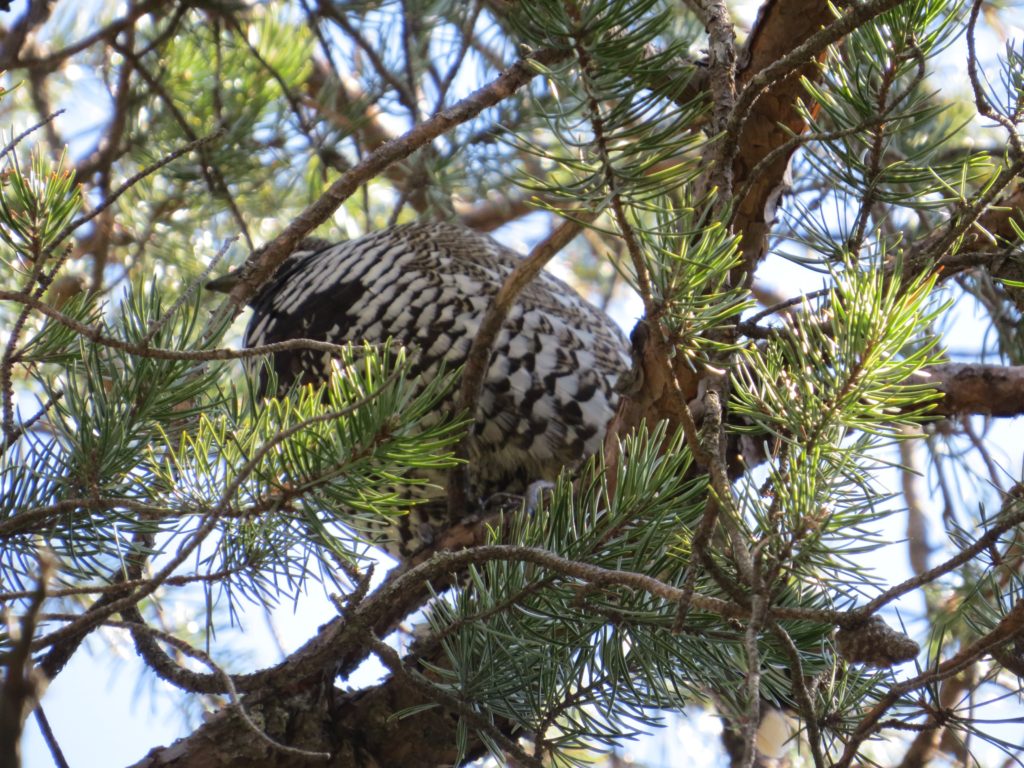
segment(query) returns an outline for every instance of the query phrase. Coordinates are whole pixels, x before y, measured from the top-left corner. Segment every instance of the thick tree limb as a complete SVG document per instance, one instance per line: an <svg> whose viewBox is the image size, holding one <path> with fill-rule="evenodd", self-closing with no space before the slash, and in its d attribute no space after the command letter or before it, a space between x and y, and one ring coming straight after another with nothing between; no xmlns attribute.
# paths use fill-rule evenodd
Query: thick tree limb
<svg viewBox="0 0 1024 768"><path fill-rule="evenodd" d="M20 766L21 735L27 718L45 691L48 681L35 665L31 653L31 641L36 631L39 615L55 570L55 560L49 553L41 551L38 556L39 571L35 588L24 615L17 620L10 621L10 642L1 662L5 668L0 684L0 766Z"/></svg>
<svg viewBox="0 0 1024 768"><path fill-rule="evenodd" d="M735 82L737 88L764 89L750 105L748 95L747 115L736 124L738 134L722 136L727 148L712 153L710 163L730 161L730 173L716 173L713 167L707 168L708 178L699 185L706 189L727 179L734 189L744 189L744 198L736 203L732 229L740 236L744 261L737 278L750 281L756 264L764 254L777 191L781 188L792 152L779 152L773 161L760 167L758 179L750 179L750 173L765 157L807 128L795 105L803 92L799 77L818 78L817 60L809 54L807 61L788 68L766 86L751 81L808 40L834 18L827 4L811 0L768 0L761 9L744 51L740 53ZM633 331L634 357L633 387L627 392L609 429L605 447L606 459L614 465L617 453L616 440L645 419L651 424L666 418L674 425L685 422L685 404L698 395L699 376L676 356L674 366L667 365L669 348L659 324L648 317ZM741 91L732 110L739 109L745 92ZM815 55L823 56L824 44ZM728 117L731 125L737 116Z"/></svg>
<svg viewBox="0 0 1024 768"><path fill-rule="evenodd" d="M802 133L808 127L797 109L797 102L804 94L801 77L814 81L819 79L818 62L825 56L823 50L773 83L753 104L741 127L733 169L734 183L737 189L749 183L742 200L737 201L733 223L735 231L742 235L741 247L748 281L752 278L754 267L764 255L779 190L784 186L786 173L793 151L781 153L753 179L749 175L766 156L785 144L793 135ZM741 67L737 78L739 88L750 87L754 76L784 57L835 18L828 4L812 0L771 0L762 6L741 58Z"/></svg>
<svg viewBox="0 0 1024 768"><path fill-rule="evenodd" d="M974 364L951 364L933 366L914 378L913 383L924 383L937 389L945 395L938 403L936 412L946 415L981 414L1002 417L1012 417L1024 414L1024 366L1009 366Z"/></svg>
<svg viewBox="0 0 1024 768"><path fill-rule="evenodd" d="M537 548L495 545L487 545L469 550L439 553L381 588L348 615L332 622L313 640L263 679L270 684L245 701L250 711L257 710L269 737L305 749L326 749L333 755L329 765L356 768L373 765L418 767L454 763L458 757L455 720L447 712L461 707L444 691L435 694L428 684L402 673L366 691L345 694L331 687L341 648L362 645L367 651L379 646L370 624L424 583L455 572L469 564L496 561L528 562L550 571L553 576L599 587L616 586L647 593L673 604L684 596L684 590L641 573L613 570L571 560ZM249 737L239 744L240 729L230 710L224 710L190 736L165 749L155 750L137 766L280 766L296 764L294 756L277 753ZM771 621L783 619L831 623L855 633L864 623L864 617L857 611L847 613L765 605L764 616ZM737 619L747 618L751 608L706 595L689 595L693 607ZM445 663L443 652L437 643L423 643L434 665ZM467 745L468 757L482 753L484 743L471 732ZM492 721L488 726L511 738L515 734L512 723ZM398 720L395 715L411 709L417 713ZM1004 521L1004 527L1013 525L1016 519Z"/></svg>

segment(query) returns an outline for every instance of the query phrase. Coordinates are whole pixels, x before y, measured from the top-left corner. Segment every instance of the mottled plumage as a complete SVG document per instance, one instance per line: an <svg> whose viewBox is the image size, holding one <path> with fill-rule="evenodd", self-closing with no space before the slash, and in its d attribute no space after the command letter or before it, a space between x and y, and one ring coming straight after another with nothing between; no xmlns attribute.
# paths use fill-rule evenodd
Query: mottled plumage
<svg viewBox="0 0 1024 768"><path fill-rule="evenodd" d="M443 363L447 370L463 364L490 300L521 257L487 237L447 223L418 223L383 230L337 245L315 244L290 256L267 286L251 301L254 313L244 338L248 346L301 337L338 342L381 342L391 337L406 346L413 374L433 378ZM473 502L484 502L494 494L521 494L532 481L554 479L562 466L574 466L601 449L604 433L616 405L615 381L628 365L628 342L607 316L580 297L569 285L544 272L520 293L495 343L469 434L468 493ZM432 529L444 520L443 489L435 489L438 500L421 506L383 534L383 544L392 552L404 556L430 539ZM296 380L317 381L328 367L322 353L305 350L278 353L272 361L282 388Z"/></svg>

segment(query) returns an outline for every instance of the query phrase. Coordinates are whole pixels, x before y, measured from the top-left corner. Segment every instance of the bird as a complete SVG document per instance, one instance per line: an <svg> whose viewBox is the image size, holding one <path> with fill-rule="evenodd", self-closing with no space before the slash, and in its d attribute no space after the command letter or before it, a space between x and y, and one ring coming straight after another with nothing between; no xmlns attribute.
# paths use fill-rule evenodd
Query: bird
<svg viewBox="0 0 1024 768"><path fill-rule="evenodd" d="M304 240L249 302L253 311L242 341L248 347L298 338L340 343L383 343L389 338L405 347L410 376L425 382L464 364L489 303L522 256L487 236L457 224L441 221L422 221L385 228L341 243ZM616 381L630 368L629 342L613 320L548 271L542 271L517 297L495 341L466 436L466 499L478 510L494 497L524 495L534 483L555 480L562 467L575 468L602 449L605 433L617 405ZM432 544L440 530L450 525L443 479L431 485L430 499L411 505L409 514L364 530L372 541L400 561ZM330 361L318 350L291 350L274 353L271 363L281 394L295 382L320 383L331 373ZM237 280L237 271L211 282L208 288L228 292ZM437 407L452 410L454 393Z"/></svg>

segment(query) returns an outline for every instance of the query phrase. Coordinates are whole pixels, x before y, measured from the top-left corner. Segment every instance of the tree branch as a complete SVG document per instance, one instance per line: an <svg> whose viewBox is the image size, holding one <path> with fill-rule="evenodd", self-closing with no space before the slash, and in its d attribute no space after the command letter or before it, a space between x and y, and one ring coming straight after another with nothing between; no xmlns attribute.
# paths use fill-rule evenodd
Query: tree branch
<svg viewBox="0 0 1024 768"><path fill-rule="evenodd" d="M295 218L278 237L255 252L244 267L238 285L232 290L228 304L213 316L213 324L218 326L224 314L237 314L258 288L270 278L300 240L323 222L362 185L396 161L406 157L438 136L512 95L537 75L531 61L549 65L569 55L568 51L551 49L534 52L530 59L518 61L493 81L451 107L429 118L401 136L388 141L340 177L318 199Z"/></svg>
<svg viewBox="0 0 1024 768"><path fill-rule="evenodd" d="M1024 366L1009 366L949 363L929 367L909 381L934 387L945 395L937 404L936 413L947 415L981 414L999 417L1012 417L1024 415Z"/></svg>

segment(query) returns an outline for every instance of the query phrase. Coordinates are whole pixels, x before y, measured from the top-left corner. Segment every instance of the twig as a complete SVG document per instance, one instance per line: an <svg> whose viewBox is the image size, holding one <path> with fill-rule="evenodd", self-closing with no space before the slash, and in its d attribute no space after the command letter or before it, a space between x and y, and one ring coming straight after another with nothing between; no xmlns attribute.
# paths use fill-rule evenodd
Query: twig
<svg viewBox="0 0 1024 768"><path fill-rule="evenodd" d="M58 109L14 137L0 151L0 159L10 152L23 140L33 133L49 123L65 112L65 109Z"/></svg>
<svg viewBox="0 0 1024 768"><path fill-rule="evenodd" d="M415 66L419 57L413 55L413 40L418 30L419 23L416 15L417 11L410 7L408 0L399 0L401 7L401 32L400 36L403 52L402 60L404 65L405 85L405 91L408 101L406 105L410 114L410 118L414 123L420 121L421 115L418 94ZM425 151L430 146L425 144Z"/></svg>
<svg viewBox="0 0 1024 768"><path fill-rule="evenodd" d="M118 148L113 141L103 140L90 155L79 162L76 168L78 178L83 179L88 178L103 168L109 171L109 167L114 159L125 151L124 147ZM159 34L150 38L145 46L136 52L136 58L141 60L149 53L166 43L173 35L189 9L186 4L181 4L177 8L165 27ZM127 103L122 103L117 108L111 119L123 121L127 115ZM133 13L137 12L144 6L160 6L159 2L149 2L137 6L133 5L129 8ZM122 99L120 90L117 99ZM118 126L118 131L122 130L124 126Z"/></svg>
<svg viewBox="0 0 1024 768"><path fill-rule="evenodd" d="M115 39L121 31L134 26L135 22L144 15L153 11L162 10L166 5L166 0L148 0L144 2L130 5L127 13L104 27L61 49L33 58L19 58L11 66L21 67L51 72L62 66L67 59L99 42L108 42Z"/></svg>
<svg viewBox="0 0 1024 768"><path fill-rule="evenodd" d="M104 621L112 614L131 607L157 590L215 529L224 512L230 508L230 501L241 485L256 468L266 455L280 444L300 431L314 425L333 421L360 406L375 392L343 409L337 409L302 420L291 427L277 433L263 444L242 466L224 489L214 507L203 515L197 528L179 547L177 551L156 574L126 596L112 600L101 606L99 601L74 624L51 632L33 643L33 648L40 648L61 643L78 641L89 631Z"/></svg>
<svg viewBox="0 0 1024 768"><path fill-rule="evenodd" d="M944 562L921 574L908 579L883 593L855 611L862 619L874 614L882 607L917 588L934 582L939 578L971 560L976 556L996 543L1003 534L1024 522L1024 501L1021 496L1022 488L1018 486L1009 492L1003 509L995 524L972 544Z"/></svg>
<svg viewBox="0 0 1024 768"><path fill-rule="evenodd" d="M147 347L157 334L175 315L182 306L193 297L200 287L205 284L212 273L223 259L231 245L237 240L237 237L226 239L199 276L191 281L187 287L167 311L159 318L151 322L146 334L140 344Z"/></svg>
<svg viewBox="0 0 1024 768"><path fill-rule="evenodd" d="M891 119L890 114L904 99L911 95L914 87L923 77L919 69L919 75L892 99L881 114L873 114L854 126L839 130L795 135L769 152L750 170L743 185L735 196L736 200L744 200L752 191L760 176L771 168L778 161L789 156L796 149L804 145L816 142L829 142L860 134L866 131L875 129L885 122ZM739 211L737 207L730 211L728 222L731 223Z"/></svg>
<svg viewBox="0 0 1024 768"><path fill-rule="evenodd" d="M95 162L99 177L97 188L103 199L110 196L112 165L118 154L129 118L132 95L132 74L134 70L134 58L125 58L117 73L117 83L111 117ZM114 224L113 209L106 207L97 223L93 239L91 289L97 291L103 287L105 269L109 255L110 237ZM126 32L125 50L131 50L135 43L135 29L133 25ZM133 6L134 2L128 2L129 9Z"/></svg>
<svg viewBox="0 0 1024 768"><path fill-rule="evenodd" d="M104 594L90 609L73 624L54 631L34 642L34 649L54 645L41 665L51 678L59 671L86 634L116 612L130 609L161 586L215 528L218 522L231 507L229 502L243 482L256 468L266 455L281 443L300 431L314 425L334 421L365 405L377 392L372 392L345 407L302 420L291 427L280 431L260 446L235 474L222 493L216 505L201 518L200 525L179 547L176 553L156 574L126 596L118 598L115 593ZM381 386L385 386L398 375L397 369ZM115 579L124 580L119 572ZM138 573L127 575L138 578Z"/></svg>
<svg viewBox="0 0 1024 768"><path fill-rule="evenodd" d="M0 397L2 397L2 427L5 445L14 442L20 434L14 423L13 367L16 360L17 348L22 331L30 315L30 307L24 304L11 326L0 363ZM70 248L64 248L64 255L56 260L56 264L49 274L43 275L45 256L38 242L33 245L32 268L21 290L15 294L37 302L44 293L54 271L66 258Z"/></svg>
<svg viewBox="0 0 1024 768"><path fill-rule="evenodd" d="M725 211L730 203L733 191L733 151L738 143L740 125L730 126L730 117L734 113L736 102L736 63L735 34L729 10L724 0L699 0L703 19L709 38L708 86L712 96L711 134L716 134L733 128L735 134L731 137L735 143L723 142L717 143L712 150L712 164L707 187L716 189L715 210Z"/></svg>
<svg viewBox="0 0 1024 768"><path fill-rule="evenodd" d="M484 545L463 551L438 553L429 560L406 573L395 584L396 591L406 587L405 581L431 581L441 575L451 573L470 565L492 561L532 563L564 576L576 578L598 587L616 585L647 593L675 604L684 597L683 590L642 573L609 569L568 559L539 548L505 545ZM838 612L784 607L770 607L766 614L772 618L806 620L829 624L846 623L846 615ZM698 610L711 612L729 618L748 618L750 609L718 598L693 594L690 602Z"/></svg>
<svg viewBox="0 0 1024 768"><path fill-rule="evenodd" d="M14 426L13 430L5 436L4 442L0 447L0 455L2 455L13 446L16 441L29 430L53 408L62 398L64 394L63 390L58 390L49 396L46 402L42 404L39 410L29 418Z"/></svg>
<svg viewBox="0 0 1024 768"><path fill-rule="evenodd" d="M20 512L0 523L0 537L5 537L30 532L35 524L44 522L54 515L82 509L100 509L121 508L137 512L151 519L161 519L171 513L171 509L147 504L131 499L96 497L63 499L51 505L37 507Z"/></svg>
<svg viewBox="0 0 1024 768"><path fill-rule="evenodd" d="M737 150L741 130L755 102L773 83L787 76L832 44L879 15L899 5L903 0L868 0L852 7L835 21L809 37L801 44L754 75L738 95L723 136L722 157L731 163Z"/></svg>
<svg viewBox="0 0 1024 768"><path fill-rule="evenodd" d="M859 208L854 227L854 233L846 245L846 249L853 254L858 254L862 248L866 236L869 217L878 195L878 181L883 169L882 162L888 136L887 132L888 122L882 121L872 133L870 145L864 162L865 170L864 179L865 187L859 202ZM924 56L916 46L912 46L911 52L915 53L918 65L916 76L908 87L889 103L889 93L899 73L900 66L904 59L903 55L894 57L882 73L874 112L882 116L887 115L898 101L911 92L915 84L923 81L926 73Z"/></svg>
<svg viewBox="0 0 1024 768"><path fill-rule="evenodd" d="M50 2L37 2L27 2L27 8L24 14L7 30L5 35L0 37L0 71L10 69L16 66L22 49L31 32L46 23L52 12L54 4Z"/></svg>
<svg viewBox="0 0 1024 768"><path fill-rule="evenodd" d="M871 709L851 735L842 756L835 764L835 768L848 768L857 757L861 743L880 728L881 717L907 693L952 677L1024 630L1024 600L1017 602L992 630L965 647L958 653L936 666L934 670L922 673L913 678L894 684Z"/></svg>
<svg viewBox="0 0 1024 768"><path fill-rule="evenodd" d="M292 91L288 83L283 76L260 52L252 43L246 33L238 23L237 18L231 15L225 15L227 23L246 47L255 60L264 68L277 84L290 109L296 118L298 126L301 131L306 132L309 128L306 120L302 113L300 100Z"/></svg>
<svg viewBox="0 0 1024 768"><path fill-rule="evenodd" d="M172 634L145 624L136 605L124 611L126 621L104 621L105 626L127 629L132 635L137 648L150 664L152 669L163 679L186 690L193 690L183 683L193 672L177 665L159 647L158 640L166 643L184 655L198 661L211 670L211 674L220 680L234 713L239 716L247 730L275 751L304 758L326 761L331 757L330 753L307 750L283 744L272 738L252 720L242 703L231 676L211 659L208 654ZM158 653L163 663L152 664Z"/></svg>
<svg viewBox="0 0 1024 768"><path fill-rule="evenodd" d="M396 161L406 157L423 145L452 128L474 117L487 108L509 97L534 78L537 72L532 65L532 61L547 66L568 56L569 51L557 49L542 49L533 53L530 59L520 61L503 72L494 80L451 107L434 115L402 135L384 143L336 180L318 199L292 220L279 236L253 254L243 271L242 278L232 291L229 300L212 316L210 327L219 327L224 316L237 314L249 299L273 274L299 241L325 220L361 186Z"/></svg>
<svg viewBox="0 0 1024 768"><path fill-rule="evenodd" d="M30 100L39 117L43 119L54 112L49 94L48 82L44 74L35 70L29 70L28 75ZM46 121L43 128L50 154L55 161L59 160L67 144L58 132L55 123L51 121Z"/></svg>
<svg viewBox="0 0 1024 768"><path fill-rule="evenodd" d="M187 153L214 141L224 135L224 129L220 129L204 137L196 138L180 148L169 153L157 161L131 176L120 185L92 211L77 218L71 222L53 238L53 243L59 243L84 224L89 222L109 207L122 195L143 179Z"/></svg>
<svg viewBox="0 0 1024 768"><path fill-rule="evenodd" d="M143 344L135 344L105 334L100 326L83 323L38 299L27 296L21 292L0 290L0 301L10 301L19 303L31 308L69 328L85 338L95 343L142 357L167 360L202 361L245 359L297 349L306 349L338 355L348 350L347 346L311 339L293 339L240 349L219 348L194 351L154 347Z"/></svg>
<svg viewBox="0 0 1024 768"><path fill-rule="evenodd" d="M805 680L800 652L789 633L774 620L768 620L767 627L780 641L789 659L793 694L800 709L807 735L807 740L810 747L815 768L825 768L825 760L821 747L821 735L813 700Z"/></svg>
<svg viewBox="0 0 1024 768"><path fill-rule="evenodd" d="M704 560L703 554L713 532L718 516L719 506L713 497L709 494L705 503L705 509L698 527L692 540L690 551L690 558L681 588L682 596L677 605L676 616L673 627L673 633L679 633L683 631L690 608L696 584L697 575Z"/></svg>
<svg viewBox="0 0 1024 768"><path fill-rule="evenodd" d="M336 621L282 663L262 671L234 677L236 688L247 691L268 690L282 684L294 685L296 681L320 676L328 668L333 675L339 671L339 659L344 659L346 669L367 647L368 633L398 614L407 615L410 602L421 603L424 585L440 582L474 564L478 565L492 561L531 563L550 570L553 575L578 579L596 587L616 585L645 592L675 605L684 598L684 591L645 574L608 569L568 559L539 548L485 544L462 550L437 552L429 559L387 580L372 595L351 611L344 622ZM832 611L786 607L771 607L767 616L777 620L796 620L838 625L863 621L860 617ZM729 618L744 619L749 616L749 607L710 596L694 595L689 599L693 608Z"/></svg>
<svg viewBox="0 0 1024 768"><path fill-rule="evenodd" d="M55 598L101 594L106 594L112 592L122 592L129 588L134 588L145 583L148 579L143 578L129 580L114 584L100 584L51 590L48 595ZM165 581L162 586L188 586L198 583L210 583L235 575L246 568L245 563L213 573L172 576ZM25 590L21 591L0 592L0 601L16 600L31 597L32 591Z"/></svg>
<svg viewBox="0 0 1024 768"><path fill-rule="evenodd" d="M828 295L835 289L829 288L823 288L782 301L763 310L756 313L737 325L738 330L743 332L743 328L754 327L761 320L769 316L794 306L801 304L806 301Z"/></svg>
<svg viewBox="0 0 1024 768"><path fill-rule="evenodd" d="M966 37L968 49L967 71L973 92L976 108L979 114L996 122L1007 131L1009 141L1014 154L1019 158L1024 154L1024 146L1014 124L1010 119L994 110L987 98L980 80L975 38L976 27L979 15L983 4L983 0L973 0L967 28Z"/></svg>
<svg viewBox="0 0 1024 768"><path fill-rule="evenodd" d="M598 98L594 93L589 73L594 65L589 52L581 41L577 40L575 50L582 75L581 82L587 97L587 116L594 134L594 143L601 160L605 186L609 193L609 203L621 235L625 243L636 276L637 286L647 318L653 320L657 318L659 309L653 297L650 278L636 234L627 217L619 189L619 183L606 136L605 123Z"/></svg>
<svg viewBox="0 0 1024 768"><path fill-rule="evenodd" d="M736 508L726 467L725 456L726 443L724 431L723 408L723 394L719 389L725 386L725 376L708 377L709 385L704 395L705 417L702 427L703 447L709 458L707 466L710 484L715 498L721 509L720 518L732 544L732 555L740 576L749 584L754 583L755 571L747 537L742 529L742 517Z"/></svg>
<svg viewBox="0 0 1024 768"><path fill-rule="evenodd" d="M912 248L903 261L904 273L916 274L927 266L937 266L944 269L947 263L955 270L961 270L973 265L973 261L964 264L960 262L960 254L956 252L946 253L980 218L1011 183L1015 182L1024 169L1024 155L1020 155L1009 165L1002 169L996 177L986 185L985 190L970 202L962 201L955 213L951 216L945 232L937 231L934 237L924 240L918 247ZM987 260L991 260L990 254Z"/></svg>
<svg viewBox="0 0 1024 768"><path fill-rule="evenodd" d="M476 24L484 5L483 0L474 0L471 8L460 28L461 40L460 47L447 72L438 86L438 97L434 109L435 113L442 108L450 88L456 76L461 69L464 60L471 46L475 33Z"/></svg>
<svg viewBox="0 0 1024 768"><path fill-rule="evenodd" d="M898 468L903 496L907 509L907 545L909 561L914 574L921 574L926 570L930 550L927 539L928 526L924 503L918 488L918 477L921 473L920 466L915 449L917 439L923 437L919 429L904 425L900 430L904 439L897 441L901 464Z"/></svg>
<svg viewBox="0 0 1024 768"><path fill-rule="evenodd" d="M255 247L244 218L221 172L200 145L200 171L211 193L220 196L227 205L242 235L251 250ZM165 105L184 135L193 141L199 140L197 135L170 95L163 86L134 53L113 41L111 47L133 63L138 73ZM219 135L226 130L222 125L214 135Z"/></svg>
<svg viewBox="0 0 1024 768"><path fill-rule="evenodd" d="M409 84L402 81L389 69L381 58L377 50L349 21L344 12L335 8L333 3L318 2L318 12L321 18L329 18L334 21L366 56L377 74L389 85L393 88L402 104L409 110L411 114L415 114L415 99L414 92L409 89Z"/></svg>
<svg viewBox="0 0 1024 768"><path fill-rule="evenodd" d="M761 682L759 638L764 619L765 599L761 593L762 585L755 582L750 610L744 634L744 646L746 667L745 681L747 710L742 722L742 740L743 750L739 762L740 768L752 768L756 757L755 740L760 721L761 700L760 695L760 680Z"/></svg>
<svg viewBox="0 0 1024 768"><path fill-rule="evenodd" d="M44 740L49 750L57 768L70 768L70 767L57 740L43 709L42 704L37 704L34 711L34 715Z"/></svg>
<svg viewBox="0 0 1024 768"><path fill-rule="evenodd" d="M121 556L109 580L123 588L119 591L113 591L102 594L86 613L86 617L92 616L100 612L109 604L115 602L118 596L126 591L125 582L141 578L146 566L149 554L152 550L154 537L151 532L139 529L132 535L132 546L127 556ZM81 617L75 615L72 626L76 629L52 644L39 666L49 680L55 679L88 635L92 628L85 622L86 626L81 626Z"/></svg>

